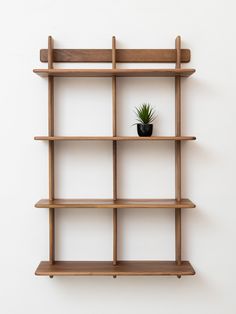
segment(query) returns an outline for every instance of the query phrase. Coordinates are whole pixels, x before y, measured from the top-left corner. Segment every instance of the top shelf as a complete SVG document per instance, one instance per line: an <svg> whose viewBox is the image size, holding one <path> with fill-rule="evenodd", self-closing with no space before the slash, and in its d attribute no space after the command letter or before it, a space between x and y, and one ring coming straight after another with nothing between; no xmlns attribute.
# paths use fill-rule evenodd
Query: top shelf
<svg viewBox="0 0 236 314"><path fill-rule="evenodd" d="M33 72L43 77L47 77L49 76L56 77L180 77L187 77L191 75L195 72L195 69L188 69L183 69L34 69Z"/></svg>

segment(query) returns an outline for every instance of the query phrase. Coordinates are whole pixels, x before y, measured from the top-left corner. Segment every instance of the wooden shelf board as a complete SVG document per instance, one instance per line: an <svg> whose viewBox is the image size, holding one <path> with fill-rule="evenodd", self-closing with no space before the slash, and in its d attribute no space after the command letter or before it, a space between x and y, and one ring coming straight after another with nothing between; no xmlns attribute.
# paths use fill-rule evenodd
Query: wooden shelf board
<svg viewBox="0 0 236 314"><path fill-rule="evenodd" d="M180 201L173 199L118 199L115 201L111 199L55 199L52 201L48 199L40 199L35 205L36 208L195 208L195 204L194 204L188 199L183 199Z"/></svg>
<svg viewBox="0 0 236 314"><path fill-rule="evenodd" d="M33 72L41 76L45 77L49 76L60 77L113 77L111 76L120 77L173 77L180 76L187 77L191 75L195 72L195 69L189 69L183 68L185 69L34 69Z"/></svg>
<svg viewBox="0 0 236 314"><path fill-rule="evenodd" d="M196 140L196 137L192 136L154 136L148 137L128 136L114 136L116 137L110 136L35 136L34 139L37 140L41 140L62 141L74 141L72 140L79 141L88 141L93 140L104 141L163 141L168 140L175 141Z"/></svg>
<svg viewBox="0 0 236 314"><path fill-rule="evenodd" d="M149 63L156 62L167 63L171 62L176 63L177 55L176 49L116 49L116 63L127 63L125 62L132 63L140 62L143 63L147 62ZM53 49L53 62L84 62L82 63L91 62L103 62L112 62L112 49ZM181 62L190 62L190 54L191 54L189 49L181 49ZM40 62L48 62L48 49L40 49Z"/></svg>
<svg viewBox="0 0 236 314"><path fill-rule="evenodd" d="M35 274L42 276L154 276L152 275L160 276L177 276L194 275L195 273L194 269L188 261L183 261L181 265L177 265L175 261L118 261L117 265L113 266L112 261L57 261L53 264L46 261L42 261L36 270Z"/></svg>

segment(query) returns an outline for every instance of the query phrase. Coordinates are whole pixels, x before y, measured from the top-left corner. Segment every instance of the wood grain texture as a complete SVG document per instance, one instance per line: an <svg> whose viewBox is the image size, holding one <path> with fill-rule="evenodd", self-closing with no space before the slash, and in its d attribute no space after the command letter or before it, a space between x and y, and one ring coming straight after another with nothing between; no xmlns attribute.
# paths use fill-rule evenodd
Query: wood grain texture
<svg viewBox="0 0 236 314"><path fill-rule="evenodd" d="M35 140L48 140L49 152L49 194L48 199L43 199L36 203L35 208L49 208L49 261L40 263L35 275L50 276L77 276L93 275L110 276L145 275L150 276L157 275L175 276L179 278L184 275L194 275L195 271L189 262L181 260L181 208L195 208L194 204L188 199L182 199L181 190L181 141L197 139L192 136L181 136L181 77L188 77L194 73L196 69L181 69L181 62L190 62L190 50L181 48L181 37L177 36L175 49L116 49L115 37L112 38L112 49L54 49L52 37L48 37L48 49L40 50L40 58L42 62L48 62L48 69L34 69L34 73L44 77L48 77L48 136L36 136ZM173 77L175 81L175 136L156 136L148 137L126 136L117 136L116 126L117 122L116 85L116 77ZM112 136L54 136L54 77L89 77L112 78ZM54 199L54 149L55 141L71 141L112 141L113 159L113 194L111 199ZM119 199L117 193L117 155L118 141L167 141L174 141L175 145L175 199ZM113 210L113 256L112 261L55 261L55 211L58 208L109 208ZM175 261L118 261L117 254L117 211L119 209L146 208L175 209ZM53 69L53 62L111 62L113 69ZM175 63L175 69L116 69L116 62L130 62L145 63L158 62Z"/></svg>
<svg viewBox="0 0 236 314"><path fill-rule="evenodd" d="M48 77L48 135L53 137L54 133L54 77ZM53 264L55 259L55 215L54 208L50 208L49 211L49 259L51 264ZM54 199L54 141L49 141L48 145L49 173L49 199L52 200ZM48 68L50 71L53 67L53 40L50 35L48 38Z"/></svg>
<svg viewBox="0 0 236 314"><path fill-rule="evenodd" d="M111 199L56 199L52 200L46 199L42 199L35 204L35 208L195 208L195 205L188 199L182 199L178 201L174 199L119 199L115 200Z"/></svg>
<svg viewBox="0 0 236 314"><path fill-rule="evenodd" d="M54 77L110 77L114 76L119 77L174 77L178 76L187 77L191 75L195 72L195 69L34 69L33 72L43 77L53 76Z"/></svg>
<svg viewBox="0 0 236 314"><path fill-rule="evenodd" d="M54 136L54 81L53 77L48 77L48 136ZM49 142L49 198L52 199L54 198L54 144L53 142ZM51 36L49 36L48 39L48 70L52 69L53 65L53 59L52 55L53 47L53 40Z"/></svg>
<svg viewBox="0 0 236 314"><path fill-rule="evenodd" d="M180 276L194 275L195 273L194 269L188 261L183 261L181 265L177 265L175 261L117 261L117 265L113 265L111 261L57 261L52 265L46 261L42 261L39 265L35 273L36 275L45 276L154 276L152 275L161 276L171 276L182 275Z"/></svg>
<svg viewBox="0 0 236 314"><path fill-rule="evenodd" d="M181 78L176 76L175 81L175 136L181 136ZM175 145L175 196L178 201L181 199L181 142L176 140ZM181 263L181 208L175 208L175 241L176 261L179 266ZM176 47L177 56L176 61L176 69L181 69L181 40L180 36L178 36L175 43Z"/></svg>
<svg viewBox="0 0 236 314"><path fill-rule="evenodd" d="M176 63L176 49L116 49L116 63L126 63L128 62L133 63ZM112 62L112 49L53 49L53 58L54 62L74 62L72 63L81 62L85 63L87 62L104 63L108 62ZM181 49L181 62L185 63L190 61L190 49ZM47 62L48 60L47 49L40 49L40 62Z"/></svg>
<svg viewBox="0 0 236 314"><path fill-rule="evenodd" d="M192 136L155 136L147 137L127 136L35 136L34 138L35 140L39 140L48 141L48 140L53 141L101 141L181 141L192 140L196 140L196 137Z"/></svg>
<svg viewBox="0 0 236 314"><path fill-rule="evenodd" d="M112 78L112 131L113 137L116 137L117 127L117 117L116 112L117 114L116 101L116 78L114 75ZM113 201L117 200L117 141L113 141L113 173ZM117 208L113 208L113 265L116 265L117 261L117 234L118 230L117 225ZM112 38L112 69L116 69L116 39L114 35Z"/></svg>
<svg viewBox="0 0 236 314"><path fill-rule="evenodd" d="M117 208L113 208L113 265L116 265L117 261L117 241L118 239L117 234L118 230L117 221Z"/></svg>

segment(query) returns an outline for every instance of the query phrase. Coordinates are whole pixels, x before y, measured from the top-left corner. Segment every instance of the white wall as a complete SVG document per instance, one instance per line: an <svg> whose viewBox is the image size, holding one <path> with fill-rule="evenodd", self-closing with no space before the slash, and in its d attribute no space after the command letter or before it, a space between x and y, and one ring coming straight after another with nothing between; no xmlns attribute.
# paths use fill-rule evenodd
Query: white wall
<svg viewBox="0 0 236 314"><path fill-rule="evenodd" d="M4 314L80 313L85 314L102 313L144 313L181 314L194 313L234 314L236 310L235 291L236 287L235 248L236 231L235 224L235 118L236 114L235 77L235 55L236 44L235 1L190 1L186 0L172 1L127 1L58 1L9 1L2 2L0 13L1 43L1 98L0 133L2 150L0 167L1 179L1 208L0 231L1 247L0 312ZM185 277L180 280L174 277L120 277L115 280L109 277L77 277L59 278L35 277L34 272L39 261L48 259L48 209L34 209L34 203L39 199L47 196L47 143L33 142L33 136L47 134L47 81L33 74L32 68L46 66L39 63L39 49L47 46L47 37L50 33L55 39L55 46L59 48L111 48L111 35L116 35L118 48L173 48L176 35L182 35L183 47L192 49L192 59L189 66L197 68L196 74L183 82L183 134L197 136L197 142L183 143L183 195L193 200L198 206L193 210L183 210L183 257L191 261L197 273L195 277ZM56 134L111 134L111 83L109 79L81 79L56 79ZM56 144L56 195L62 197L111 197L111 143L71 143ZM119 143L119 195L123 197L172 197L174 193L174 172L173 143ZM119 259L174 259L174 216L172 210L119 210ZM78 210L57 210L57 259L111 259L112 247L111 210L96 209ZM135 135L135 128L130 126L134 122L133 107L145 100L157 106L159 116L154 134L173 134L174 120L174 95L172 79L127 78L118 80L118 124L119 134ZM149 181L147 186L143 186L143 181Z"/></svg>

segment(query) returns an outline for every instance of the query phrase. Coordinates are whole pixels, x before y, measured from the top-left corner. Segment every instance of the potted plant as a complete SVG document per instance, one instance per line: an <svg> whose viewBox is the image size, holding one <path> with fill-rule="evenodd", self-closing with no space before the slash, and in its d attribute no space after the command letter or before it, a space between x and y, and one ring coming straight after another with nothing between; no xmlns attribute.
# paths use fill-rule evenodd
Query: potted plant
<svg viewBox="0 0 236 314"><path fill-rule="evenodd" d="M142 137L147 137L152 135L153 128L153 124L152 123L156 118L157 116L154 109L152 108L151 104L147 103L143 103L138 107L135 108L135 115L136 113L138 123L134 123L137 125L137 131L139 136Z"/></svg>

